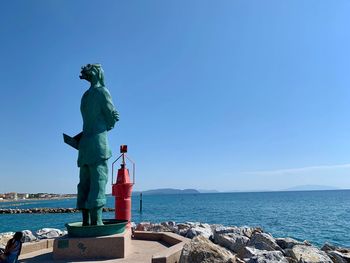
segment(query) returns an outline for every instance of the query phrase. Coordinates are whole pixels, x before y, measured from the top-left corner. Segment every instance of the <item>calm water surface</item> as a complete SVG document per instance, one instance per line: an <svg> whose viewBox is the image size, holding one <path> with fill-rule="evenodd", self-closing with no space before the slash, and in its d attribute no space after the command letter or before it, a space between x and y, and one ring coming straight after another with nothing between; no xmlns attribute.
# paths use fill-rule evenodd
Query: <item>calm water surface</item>
<svg viewBox="0 0 350 263"><path fill-rule="evenodd" d="M132 202L132 220L137 223L143 221L161 222L170 220L178 222L195 221L228 225L238 225L259 226L276 237L283 237L287 236L302 240L308 240L315 244L320 245L327 242L350 247L350 190L340 190L338 191L318 191L284 192L242 193L228 193L177 195L161 195L143 196L143 212L139 213L139 196L134 196ZM14 231L28 229L34 231L46 227L51 227L63 229L66 222L80 221L80 213L72 214L24 214L0 215L0 232ZM75 199L64 199L66 200L24 201L13 203L0 203L0 208L17 208L54 207L75 207ZM107 207L114 207L114 198L109 195ZM104 214L104 218L113 218L114 212Z"/></svg>

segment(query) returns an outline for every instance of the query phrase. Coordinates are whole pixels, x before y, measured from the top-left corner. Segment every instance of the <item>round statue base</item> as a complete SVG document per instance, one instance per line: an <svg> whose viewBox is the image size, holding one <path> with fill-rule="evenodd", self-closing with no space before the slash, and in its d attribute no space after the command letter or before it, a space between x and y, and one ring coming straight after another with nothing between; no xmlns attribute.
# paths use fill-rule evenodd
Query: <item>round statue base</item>
<svg viewBox="0 0 350 263"><path fill-rule="evenodd" d="M66 226L68 232L68 236L71 237L90 237L105 236L123 233L128 222L127 220L105 219L103 221L104 225L86 226L82 226L82 222L67 223L65 226Z"/></svg>

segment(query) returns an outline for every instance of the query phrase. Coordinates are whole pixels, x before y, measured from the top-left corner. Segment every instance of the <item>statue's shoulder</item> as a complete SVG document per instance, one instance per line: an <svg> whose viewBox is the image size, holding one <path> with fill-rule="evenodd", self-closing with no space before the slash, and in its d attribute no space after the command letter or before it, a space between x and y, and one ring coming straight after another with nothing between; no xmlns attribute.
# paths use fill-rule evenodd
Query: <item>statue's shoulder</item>
<svg viewBox="0 0 350 263"><path fill-rule="evenodd" d="M107 98L111 96L109 91L106 87L102 86L103 87L98 87L96 90L97 93L103 98Z"/></svg>
<svg viewBox="0 0 350 263"><path fill-rule="evenodd" d="M83 93L82 97L82 101L85 97L86 99L87 94L88 96L89 90L87 90Z"/></svg>

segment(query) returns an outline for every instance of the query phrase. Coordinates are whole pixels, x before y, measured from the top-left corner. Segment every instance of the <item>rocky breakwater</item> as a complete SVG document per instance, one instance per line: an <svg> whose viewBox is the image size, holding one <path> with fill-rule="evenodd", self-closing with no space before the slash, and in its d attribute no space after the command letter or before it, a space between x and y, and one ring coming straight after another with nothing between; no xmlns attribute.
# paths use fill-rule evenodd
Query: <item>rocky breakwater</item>
<svg viewBox="0 0 350 263"><path fill-rule="evenodd" d="M54 213L75 213L79 212L79 210L74 208L31 208L29 209L0 209L0 214L33 214L31 213L35 214ZM108 208L104 207L103 210L103 212L111 212L115 210L114 208Z"/></svg>
<svg viewBox="0 0 350 263"><path fill-rule="evenodd" d="M326 243L321 249L313 245L307 241L299 241L292 238L274 238L271 234L264 232L262 228L213 225L191 222L177 224L173 222L154 223L144 222L133 227L137 230L162 232L163 231L170 231L192 239L190 243L186 244L183 249L181 254L180 263L231 263L235 262L256 263L321 263L350 263L350 249L334 246Z"/></svg>
<svg viewBox="0 0 350 263"><path fill-rule="evenodd" d="M28 230L22 230L23 236L22 242L33 242L38 241L44 239L55 238L67 234L67 232L66 231L62 231L58 229L52 228L42 228L33 233L32 231ZM12 238L14 234L14 232L7 232L5 233L0 233L0 249L4 249L6 245L8 240Z"/></svg>

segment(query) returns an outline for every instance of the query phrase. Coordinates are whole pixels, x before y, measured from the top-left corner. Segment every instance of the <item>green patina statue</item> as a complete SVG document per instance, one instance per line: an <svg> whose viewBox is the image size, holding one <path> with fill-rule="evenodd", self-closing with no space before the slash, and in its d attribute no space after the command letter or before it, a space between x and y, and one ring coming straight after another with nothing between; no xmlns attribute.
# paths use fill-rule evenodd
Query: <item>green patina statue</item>
<svg viewBox="0 0 350 263"><path fill-rule="evenodd" d="M104 79L103 70L100 64L89 64L81 68L80 79L84 79L90 82L91 86L84 94L81 100L81 112L83 120L83 132L72 138L64 134L64 142L79 150L78 163L78 167L80 167L80 181L78 185L77 208L82 210L83 220L83 226L92 225L102 225L102 207L106 204L105 189L108 178L108 170L107 161L111 156L111 151L108 145L107 135L107 131L111 130L119 119L119 116L113 104L111 96L104 83Z"/></svg>

